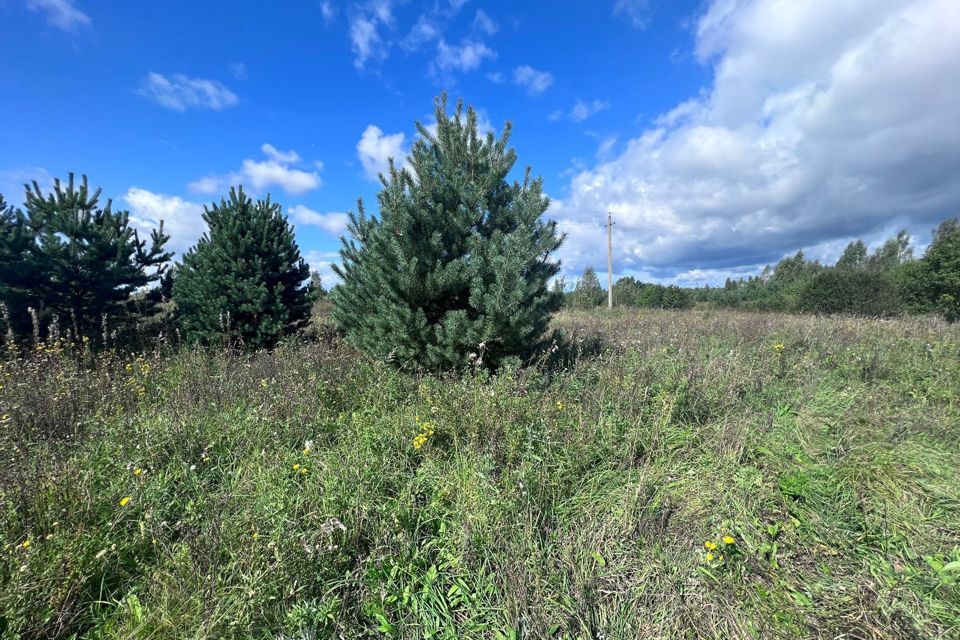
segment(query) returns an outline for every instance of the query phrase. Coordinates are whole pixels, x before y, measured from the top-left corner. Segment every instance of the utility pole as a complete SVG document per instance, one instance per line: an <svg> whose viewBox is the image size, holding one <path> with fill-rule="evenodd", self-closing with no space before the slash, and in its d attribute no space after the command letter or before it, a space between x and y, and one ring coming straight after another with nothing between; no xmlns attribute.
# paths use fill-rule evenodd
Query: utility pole
<svg viewBox="0 0 960 640"><path fill-rule="evenodd" d="M613 295L612 288L613 284L612 275L612 267L613 263L612 258L612 227L614 223L612 219L612 212L608 212L608 221L607 225L608 233L608 309L612 309L613 305Z"/></svg>

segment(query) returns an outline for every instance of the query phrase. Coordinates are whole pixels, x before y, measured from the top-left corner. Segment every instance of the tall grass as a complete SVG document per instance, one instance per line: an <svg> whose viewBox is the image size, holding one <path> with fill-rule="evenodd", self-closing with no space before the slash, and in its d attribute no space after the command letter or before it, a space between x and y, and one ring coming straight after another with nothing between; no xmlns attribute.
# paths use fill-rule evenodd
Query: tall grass
<svg viewBox="0 0 960 640"><path fill-rule="evenodd" d="M3 362L0 396L0 637L7 638L788 638L950 638L960 634L960 328L925 319L886 321L720 313L647 312L639 314L563 314L556 319L569 344L535 367L469 376L426 377L369 361L335 339L290 343L270 353L158 352L134 358L47 345Z"/></svg>

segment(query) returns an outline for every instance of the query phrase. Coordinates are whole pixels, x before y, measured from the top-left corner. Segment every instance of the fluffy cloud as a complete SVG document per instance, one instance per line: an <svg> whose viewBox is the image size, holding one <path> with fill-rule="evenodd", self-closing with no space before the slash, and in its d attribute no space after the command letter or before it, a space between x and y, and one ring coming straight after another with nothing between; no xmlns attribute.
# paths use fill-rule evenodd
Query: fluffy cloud
<svg viewBox="0 0 960 640"><path fill-rule="evenodd" d="M49 25L67 32L75 32L80 28L93 26L91 18L74 6L73 0L27 0L26 5L29 10L44 12Z"/></svg>
<svg viewBox="0 0 960 640"><path fill-rule="evenodd" d="M586 102L578 99L569 112L565 113L561 110L555 111L550 114L549 119L554 121L568 118L574 122L581 122L598 113L609 108L609 103L601 100L594 100L590 102Z"/></svg>
<svg viewBox="0 0 960 640"><path fill-rule="evenodd" d="M357 153L367 178L373 180L377 180L379 174L388 171L389 161L392 157L398 165L404 162L408 152L404 149L405 133L386 134L376 125L371 124L364 131L357 145Z"/></svg>
<svg viewBox="0 0 960 640"><path fill-rule="evenodd" d="M371 124L364 131L357 145L357 153L368 179L376 181L380 173L387 173L391 157L398 167L408 167L408 156L409 150L405 144L407 139L406 135L402 132L391 134L385 134L378 126ZM477 128L479 136L485 136L489 133L497 133L486 111L481 108L476 108ZM437 124L433 117L422 123L427 132L436 136Z"/></svg>
<svg viewBox="0 0 960 640"><path fill-rule="evenodd" d="M334 236L340 236L345 232L349 219L349 215L344 212L336 212L320 213L309 208L299 204L292 207L288 210L288 214L295 224L303 226L314 226L319 228Z"/></svg>
<svg viewBox="0 0 960 640"><path fill-rule="evenodd" d="M281 151L272 145L265 142L260 149L267 156L266 160L244 159L240 171L222 175L207 176L189 183L188 188L193 192L208 195L221 195L232 185L242 184L252 188L252 192L256 193L272 186L278 186L289 194L298 195L318 188L323 184L318 171L307 171L289 166L301 162L301 156L295 151ZM314 163L318 169L322 168L322 163Z"/></svg>
<svg viewBox="0 0 960 640"><path fill-rule="evenodd" d="M496 22L490 18L488 14L481 9L478 9L476 13L473 25L474 29L484 33L488 36L492 36L495 35L499 28Z"/></svg>
<svg viewBox="0 0 960 640"><path fill-rule="evenodd" d="M164 224L164 231L171 236L167 248L179 255L192 246L208 228L202 217L204 210L202 205L184 200L179 197L155 193L141 188L133 187L128 190L123 198L130 210L132 223L141 232L141 239L146 238L150 231L158 227L161 220Z"/></svg>
<svg viewBox="0 0 960 640"><path fill-rule="evenodd" d="M238 97L221 83L207 79L191 78L181 74L175 74L168 78L159 73L151 72L143 80L139 92L143 96L164 107L182 112L188 109L198 109L221 110L238 104Z"/></svg>
<svg viewBox="0 0 960 640"><path fill-rule="evenodd" d="M369 62L380 62L386 59L390 44L381 35L380 31L381 27L391 27L393 23L393 0L371 0L361 5L355 6L349 20L349 35L354 55L354 66L359 70L364 69ZM323 11L326 20L327 12Z"/></svg>
<svg viewBox="0 0 960 640"><path fill-rule="evenodd" d="M696 27L696 54L714 72L711 86L696 97L661 115L647 131L627 143L620 155L574 175L566 198L555 201L551 214L571 236L561 254L571 272L603 261L602 227L607 210L615 213L615 272L645 269L664 277L725 272L774 261L800 248L822 248L823 258L832 258L850 237L873 238L902 224L922 235L939 220L960 211L960 83L950 82L960 61L960 4L952 0L881 0L784 2L780 0L714 0Z"/></svg>
<svg viewBox="0 0 960 640"><path fill-rule="evenodd" d="M465 72L474 70L480 66L485 59L495 59L497 54L481 41L466 39L461 41L459 45L451 45L441 38L438 43L437 54L434 64L434 71L445 73L460 71Z"/></svg>
<svg viewBox="0 0 960 640"><path fill-rule="evenodd" d="M553 84L554 78L549 72L538 70L528 65L523 65L515 68L513 73L514 83L522 87L531 95L537 95L543 92Z"/></svg>

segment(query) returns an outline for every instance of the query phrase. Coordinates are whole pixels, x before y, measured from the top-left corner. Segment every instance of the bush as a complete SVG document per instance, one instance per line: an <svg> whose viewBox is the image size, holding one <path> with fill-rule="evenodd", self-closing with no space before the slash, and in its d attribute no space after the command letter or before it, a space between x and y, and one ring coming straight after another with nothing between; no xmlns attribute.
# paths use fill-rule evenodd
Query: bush
<svg viewBox="0 0 960 640"><path fill-rule="evenodd" d="M891 278L885 273L854 269L834 268L822 271L813 277L800 292L798 306L801 311L829 314L836 313L848 313L869 316L889 316L903 311L902 303L897 288Z"/></svg>

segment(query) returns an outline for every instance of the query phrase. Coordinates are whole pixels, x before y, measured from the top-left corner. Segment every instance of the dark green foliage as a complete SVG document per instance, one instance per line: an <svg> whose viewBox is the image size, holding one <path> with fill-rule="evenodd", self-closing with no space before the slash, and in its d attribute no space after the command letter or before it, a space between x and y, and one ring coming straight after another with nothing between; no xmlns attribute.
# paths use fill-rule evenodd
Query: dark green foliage
<svg viewBox="0 0 960 640"><path fill-rule="evenodd" d="M0 194L0 301L5 307L4 312L0 318L0 329L22 336L29 332L31 324L27 308L38 308L42 301L36 293L43 282L41 273L38 268L38 256L36 250L36 232L29 224L23 213L6 204Z"/></svg>
<svg viewBox="0 0 960 640"><path fill-rule="evenodd" d="M863 268L866 264L868 253L866 245L863 241L858 239L849 243L835 265L835 267L843 269L856 269Z"/></svg>
<svg viewBox="0 0 960 640"><path fill-rule="evenodd" d="M844 313L871 316L890 316L902 311L902 302L894 283L888 275L863 269L848 269L838 268L823 270L811 278L800 293L797 310L813 313Z"/></svg>
<svg viewBox="0 0 960 640"><path fill-rule="evenodd" d="M617 280L613 287L614 295L614 306L669 309L685 309L693 306L693 297L691 291L674 285L667 286L650 283L644 283L628 276Z"/></svg>
<svg viewBox="0 0 960 640"><path fill-rule="evenodd" d="M378 197L380 218L366 216L361 202L348 227L352 239L343 241L342 266L336 269L343 282L332 291L334 320L354 344L377 356L434 369L460 368L470 362L472 353L487 366L499 366L507 357L527 356L540 347L551 313L559 306L560 296L548 286L560 265L549 258L562 241L553 221L540 220L548 205L540 178L532 179L528 168L522 182L507 183L507 176L516 162L515 150L508 148L509 122L500 138L478 136L476 113L458 102L453 118L446 115L446 98L442 97L435 102L436 134L417 124L419 135L411 150L408 169L391 166Z"/></svg>
<svg viewBox="0 0 960 640"><path fill-rule="evenodd" d="M278 204L267 199L254 202L241 189L230 191L229 199L206 208L203 216L209 230L184 256L172 284L173 297L186 338L193 343L212 344L220 341L237 342L251 348L272 347L283 337L302 327L309 318L311 296L305 283L309 275L308 266L301 257L292 229Z"/></svg>
<svg viewBox="0 0 960 640"><path fill-rule="evenodd" d="M909 270L901 270L897 275L905 296L915 310L940 313L952 323L960 319L960 218L953 218L945 221L934 231L932 241L923 259L914 264Z"/></svg>
<svg viewBox="0 0 960 640"><path fill-rule="evenodd" d="M570 307L583 310L595 308L604 302L606 295L593 268L588 266L584 271L574 288L569 294L567 302Z"/></svg>
<svg viewBox="0 0 960 640"><path fill-rule="evenodd" d="M0 228L3 267L0 286L11 315L13 328L22 332L26 324L24 305L30 305L44 319L55 319L75 336L92 338L100 335L105 322L112 332L130 324L146 310L131 303L131 295L159 278L171 254L162 249L169 238L161 227L151 232L150 242L140 239L137 232L131 225L127 211L114 211L109 199L104 207L99 206L100 189L91 194L85 175L78 188L74 183L74 177L71 173L66 188L56 179L52 193L45 196L35 181L26 193L25 213L5 210Z"/></svg>

